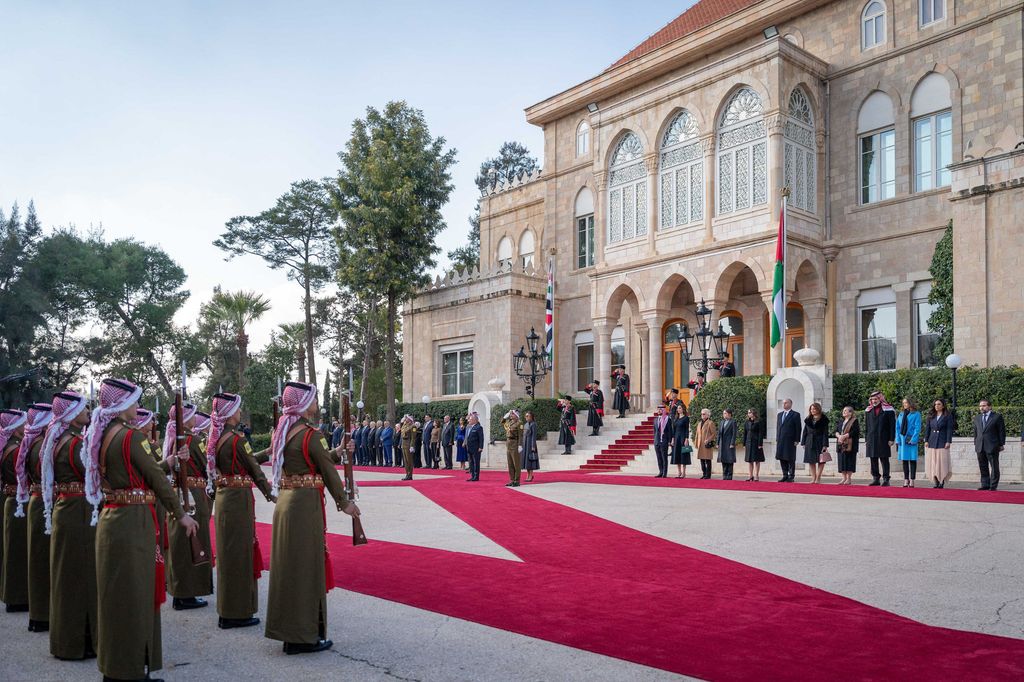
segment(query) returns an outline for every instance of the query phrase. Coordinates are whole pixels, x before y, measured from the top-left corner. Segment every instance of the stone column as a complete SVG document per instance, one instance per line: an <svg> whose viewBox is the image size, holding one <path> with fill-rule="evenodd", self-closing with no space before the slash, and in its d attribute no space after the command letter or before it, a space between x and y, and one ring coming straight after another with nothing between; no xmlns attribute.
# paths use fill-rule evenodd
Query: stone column
<svg viewBox="0 0 1024 682"><path fill-rule="evenodd" d="M892 285L896 299L897 335L897 347L896 368L910 368L913 363L913 347L914 337L912 302L912 290L915 282L902 282Z"/></svg>
<svg viewBox="0 0 1024 682"><path fill-rule="evenodd" d="M656 233L659 222L659 210L660 204L658 200L659 196L658 177L658 153L651 153L646 155L644 160L647 173L647 180L648 230L647 237L649 253L654 255L656 247L655 243Z"/></svg>
<svg viewBox="0 0 1024 682"><path fill-rule="evenodd" d="M825 338L825 327L826 297L804 299L800 300L804 313L805 347L816 349L821 348Z"/></svg>
<svg viewBox="0 0 1024 682"><path fill-rule="evenodd" d="M703 213L704 221L704 240L707 244L713 241L713 220L715 213L716 202L715 198L716 186L715 163L715 139L714 132L701 137L704 171L704 208Z"/></svg>
<svg viewBox="0 0 1024 682"><path fill-rule="evenodd" d="M644 402L650 404L653 394L653 385L649 378L653 376L654 363L651 358L650 349L650 342L651 332L650 327L642 323L638 323L634 327L640 338L640 355L642 359L643 369L648 372L648 377L636 376L633 383L634 388L632 405L637 412L643 412L645 407ZM647 394L643 394L646 388Z"/></svg>
<svg viewBox="0 0 1024 682"><path fill-rule="evenodd" d="M785 116L779 112L766 116L768 131L768 146L767 150L768 176L767 192L768 196L769 214L773 220L777 220L781 206L781 190L784 185L784 132Z"/></svg>
<svg viewBox="0 0 1024 682"><path fill-rule="evenodd" d="M770 367L766 369L773 375L777 374L778 369L784 367L784 360L785 340L783 339L774 348L770 348ZM768 312L768 336L770 345L771 329L771 318L773 311L773 306L772 302L773 296L771 291L766 292L761 292L761 297Z"/></svg>
<svg viewBox="0 0 1024 682"><path fill-rule="evenodd" d="M663 361L664 355L662 347L662 329L667 317L660 313L647 313L642 316L647 326L648 334L647 353L649 373L648 389L647 394L649 398L647 406L652 410L662 403L664 396L663 377Z"/></svg>
<svg viewBox="0 0 1024 682"><path fill-rule="evenodd" d="M836 369L836 329L837 321L836 316L837 294L837 266L836 259L838 255L838 247L829 246L824 249L826 264L825 282L827 301L825 312L825 332L823 348L824 352L823 363Z"/></svg>
<svg viewBox="0 0 1024 682"><path fill-rule="evenodd" d="M605 266L604 251L606 240L607 193L607 172L603 170L594 173L595 186L597 194L594 204L595 211L594 218L595 258L595 265L601 267Z"/></svg>
<svg viewBox="0 0 1024 682"><path fill-rule="evenodd" d="M594 318L592 325L595 343L595 377L600 381L602 386L607 386L611 375L610 340L616 321L609 318ZM606 389L606 398L610 395Z"/></svg>

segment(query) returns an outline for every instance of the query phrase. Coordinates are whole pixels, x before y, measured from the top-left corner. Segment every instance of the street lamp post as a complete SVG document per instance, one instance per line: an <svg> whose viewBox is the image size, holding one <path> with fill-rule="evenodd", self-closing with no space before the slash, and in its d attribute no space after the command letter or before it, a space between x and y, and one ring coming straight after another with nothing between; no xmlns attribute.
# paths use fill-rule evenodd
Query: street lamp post
<svg viewBox="0 0 1024 682"><path fill-rule="evenodd" d="M540 336L535 332L535 328L531 327L531 331L526 337L527 345L521 347L518 353L513 354L514 368L516 373L526 384L526 394L535 399L535 386L548 372L551 368L550 358L546 352L538 352ZM529 355L524 351L527 346L530 350Z"/></svg>
<svg viewBox="0 0 1024 682"><path fill-rule="evenodd" d="M952 375L951 415L953 418L954 431L957 424L956 420L957 400L957 371L962 364L962 360L959 355L952 353L945 360L946 366L951 369Z"/></svg>
<svg viewBox="0 0 1024 682"><path fill-rule="evenodd" d="M710 322L712 311L702 299L695 312L699 327L695 333L691 333L688 328L684 329L683 335L684 345L683 352L685 360L706 377L711 361L709 355L713 349L717 357L713 360L720 361L728 347L728 340L731 334L720 328L717 332L711 331ZM694 357L695 351L700 357Z"/></svg>

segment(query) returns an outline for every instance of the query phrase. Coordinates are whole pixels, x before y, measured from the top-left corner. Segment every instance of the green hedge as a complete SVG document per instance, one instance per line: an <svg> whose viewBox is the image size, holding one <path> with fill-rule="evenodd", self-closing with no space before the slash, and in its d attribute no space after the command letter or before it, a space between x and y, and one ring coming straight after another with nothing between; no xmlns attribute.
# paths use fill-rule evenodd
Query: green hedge
<svg viewBox="0 0 1024 682"><path fill-rule="evenodd" d="M500 404L493 407L491 417L491 437L495 440L505 440L505 434L500 422L505 413L511 409L516 409L523 418L526 411L531 411L538 426L537 432L539 440L546 438L546 433L559 430L560 425L561 413L557 406L557 400L549 398L540 398L532 400L523 398L515 400L507 404ZM578 412L588 409L589 399L573 399L573 407ZM585 427L585 419L580 426Z"/></svg>
<svg viewBox="0 0 1024 682"><path fill-rule="evenodd" d="M395 409L396 421L406 414L412 415L415 420L422 422L428 412L433 417L443 420L444 415L450 416L456 423L460 417L466 416L469 410L469 400L439 400L425 405L421 402L417 403L399 403ZM386 403L376 407L377 420L385 420L387 408Z"/></svg>
<svg viewBox="0 0 1024 682"><path fill-rule="evenodd" d="M272 433L251 433L252 448L257 452L269 448L271 444Z"/></svg>
<svg viewBox="0 0 1024 682"><path fill-rule="evenodd" d="M707 383L690 403L689 408L691 419L691 433L695 433L700 417L701 410L706 408L710 410L712 420L717 424L721 421L723 409L733 408L733 416L739 423L745 421L747 409L755 409L763 422L765 418L766 393L771 377L766 375L718 378ZM742 442L742 428L737 428L737 444Z"/></svg>

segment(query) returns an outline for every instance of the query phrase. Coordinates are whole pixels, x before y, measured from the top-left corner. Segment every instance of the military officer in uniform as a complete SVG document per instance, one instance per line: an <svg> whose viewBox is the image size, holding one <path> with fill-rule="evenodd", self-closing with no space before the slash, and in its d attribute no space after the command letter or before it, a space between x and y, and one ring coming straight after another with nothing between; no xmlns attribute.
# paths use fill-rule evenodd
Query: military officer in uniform
<svg viewBox="0 0 1024 682"><path fill-rule="evenodd" d="M590 436L598 436L603 423L604 405L604 394L597 379L589 387L588 391L589 395L588 415L587 424L592 430Z"/></svg>
<svg viewBox="0 0 1024 682"><path fill-rule="evenodd" d="M218 626L223 629L253 626L261 622L254 615L258 609L258 581L263 569L263 561L255 527L255 504L253 486L258 487L268 501L274 501L270 487L259 465L269 458L265 451L257 456L239 428L241 397L235 394L219 393L213 397L212 426L207 448L208 493L215 481L217 488L215 510Z"/></svg>
<svg viewBox="0 0 1024 682"><path fill-rule="evenodd" d="M625 366L620 366L613 376L615 386L613 402L613 408L619 412L618 418L624 418L629 409L630 389L630 378L625 370Z"/></svg>
<svg viewBox="0 0 1024 682"><path fill-rule="evenodd" d="M523 430L518 411L511 410L502 417L501 423L505 430L506 438L507 459L510 481L506 486L511 487L519 487L521 470L521 454L522 450L521 439Z"/></svg>
<svg viewBox="0 0 1024 682"><path fill-rule="evenodd" d="M18 507L14 516L23 516L27 506L27 540L28 562L27 568L29 615L28 629L32 632L45 632L49 630L50 548L50 537L45 531L41 493L41 451L44 433L52 418L51 404L38 403L30 406L24 436L19 448L16 466L18 481L17 499Z"/></svg>
<svg viewBox="0 0 1024 682"><path fill-rule="evenodd" d="M401 428L401 443L399 448L402 452L403 462L406 476L401 480L413 480L414 455L416 435L412 417L406 414L403 418Z"/></svg>
<svg viewBox="0 0 1024 682"><path fill-rule="evenodd" d="M97 627L98 616L95 547L96 529L91 524L92 508L84 496L85 466L83 429L89 424L91 415L86 398L74 392L64 391L54 395L52 400L53 418L45 434L42 449L42 465L44 517L50 536L50 654L61 660L78 660L96 657Z"/></svg>
<svg viewBox="0 0 1024 682"><path fill-rule="evenodd" d="M200 597L212 594L212 568L209 562L197 566L192 563L191 543L180 527L169 524L167 566L168 590L172 597L172 609L179 610L207 607L207 602ZM199 526L198 535L208 557L212 556L209 524L211 513L210 499L207 493L205 450L207 444L204 436L193 432L196 420L197 406L184 402L182 409L182 422L185 432L185 446L188 451L188 459L177 461L173 469L184 468L195 519ZM163 450L165 461L171 457L177 442L177 408L173 405L169 410ZM176 472L171 482L177 491L178 477Z"/></svg>
<svg viewBox="0 0 1024 682"><path fill-rule="evenodd" d="M288 381L282 395L283 413L272 439L272 492L279 496L274 510L271 566L265 637L283 642L284 653L293 654L319 652L330 648L333 642L326 638L326 591L334 586L326 544L326 514L324 506L325 489L333 499L338 509L351 516L359 516L359 509L348 497L334 464L337 455L310 422L319 412L316 386Z"/></svg>
<svg viewBox="0 0 1024 682"><path fill-rule="evenodd" d="M17 488L16 461L28 416L24 411L8 409L0 413L0 483L4 500L3 564L0 573L0 596L5 604L7 613L28 612L27 557L27 524L24 517L15 517Z"/></svg>
<svg viewBox="0 0 1024 682"><path fill-rule="evenodd" d="M163 471L155 461L153 448L145 434L129 425L135 417L141 389L126 380L104 379L100 391L100 407L94 413L85 443L85 493L95 520L101 501L104 507L98 518L95 549L98 606L97 629L97 665L105 679L134 680L148 678L150 672L162 668L160 608L165 599L164 565L154 503L158 498L189 534L198 529L195 520L185 515Z"/></svg>

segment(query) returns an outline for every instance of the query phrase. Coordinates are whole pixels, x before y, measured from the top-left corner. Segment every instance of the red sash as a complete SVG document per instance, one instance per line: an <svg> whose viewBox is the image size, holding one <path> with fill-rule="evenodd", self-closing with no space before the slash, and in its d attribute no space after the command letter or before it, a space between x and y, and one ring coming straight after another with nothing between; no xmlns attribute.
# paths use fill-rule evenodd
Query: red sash
<svg viewBox="0 0 1024 682"><path fill-rule="evenodd" d="M326 514L324 492L323 487L318 487L320 501L320 505L324 527L325 581L325 591L332 589L334 585L333 568L330 559L327 541ZM310 474L317 475L317 470L312 463L309 454L309 443L311 439L317 432L313 429L307 429L302 445L302 453L308 467Z"/></svg>

